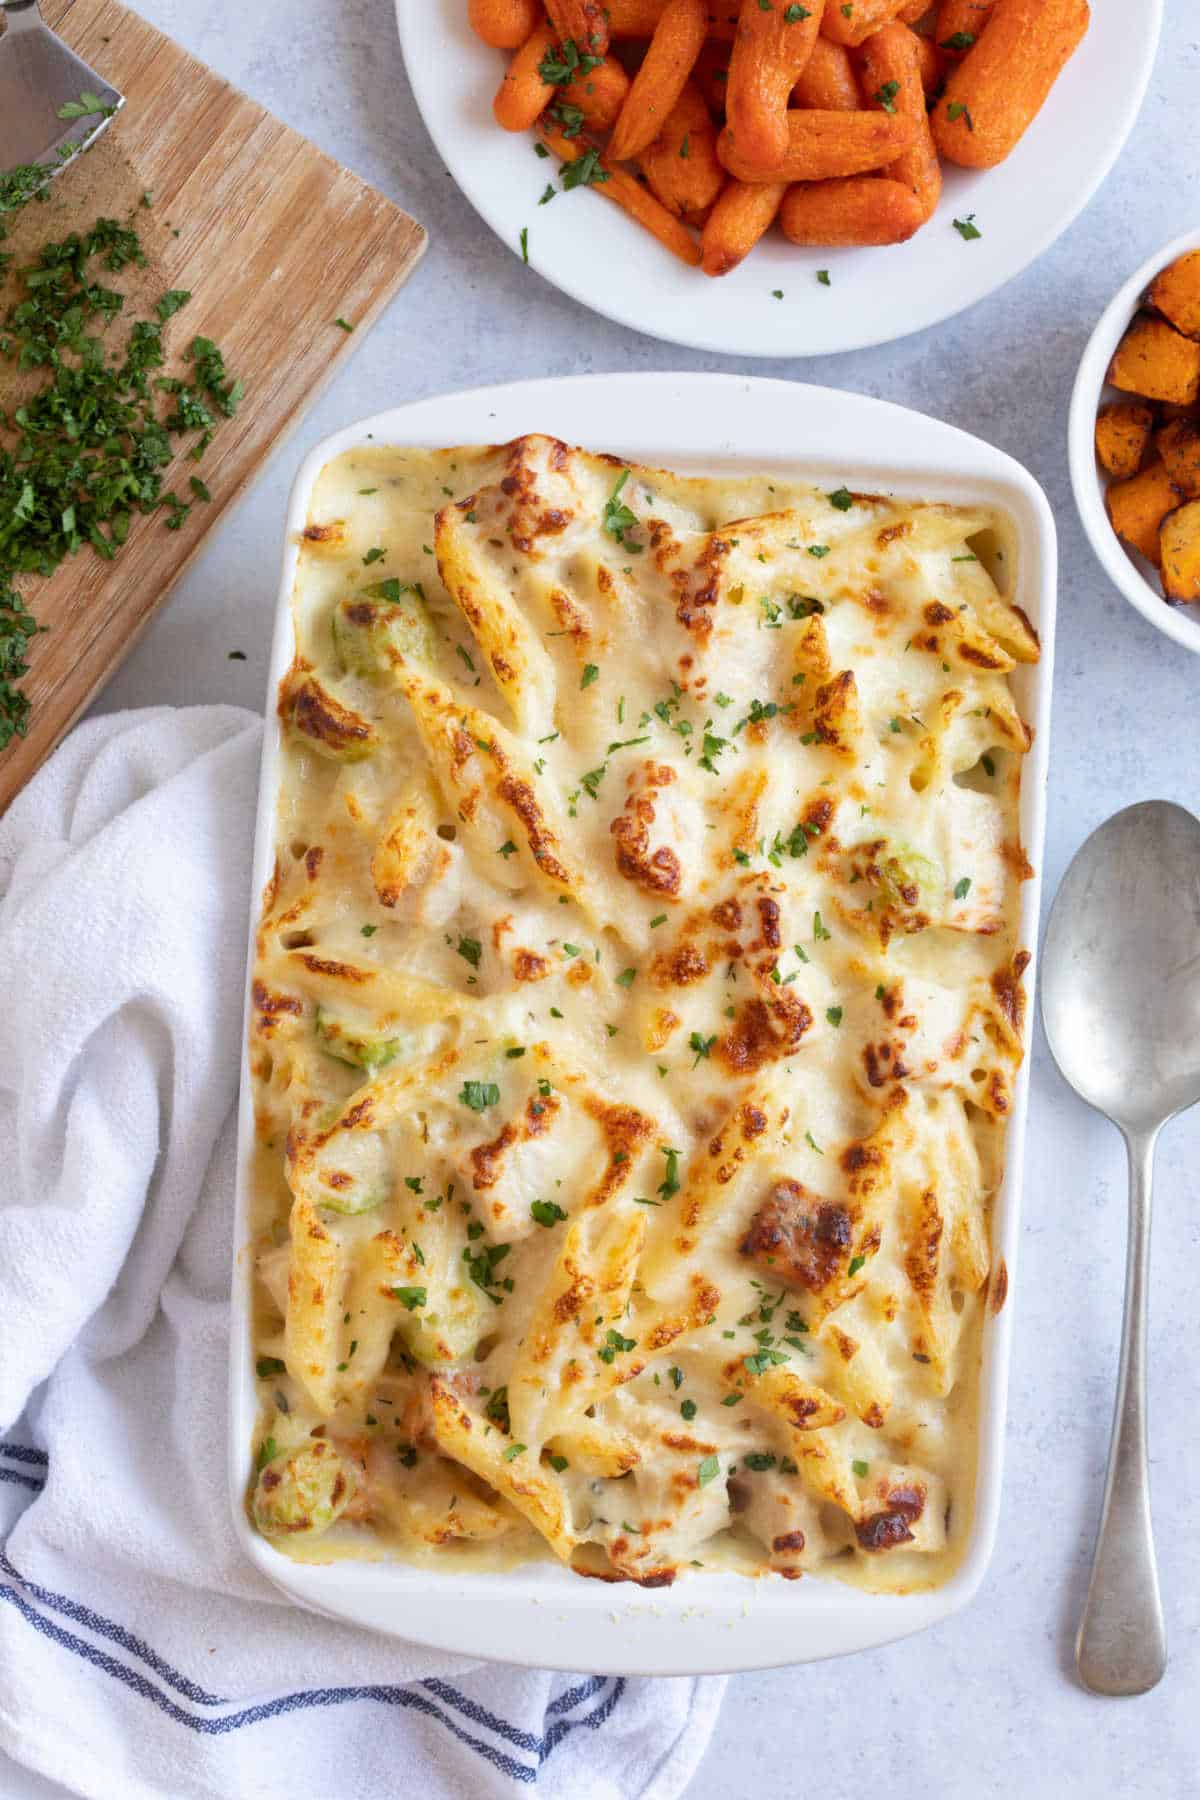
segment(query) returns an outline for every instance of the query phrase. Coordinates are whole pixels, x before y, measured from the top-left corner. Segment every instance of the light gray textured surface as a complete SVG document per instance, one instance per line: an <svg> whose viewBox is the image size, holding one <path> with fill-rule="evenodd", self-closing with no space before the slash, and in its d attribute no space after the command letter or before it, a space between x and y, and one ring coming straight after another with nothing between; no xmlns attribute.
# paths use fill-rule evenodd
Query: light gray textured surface
<svg viewBox="0 0 1200 1800"><path fill-rule="evenodd" d="M1024 462L1044 485L1059 518L1062 577L1047 863L1050 892L1081 837L1117 806L1158 794L1197 808L1199 663L1151 630L1106 583L1079 529L1067 482L1064 424L1075 364L1096 316L1127 272L1200 215L1200 164L1196 132L1200 23L1194 0L1167 0L1167 24L1150 94L1133 137L1103 190L1063 239L1021 278L955 321L892 346L844 357L748 364L675 350L592 317L530 273L477 219L437 159L410 101L388 1L138 0L145 15L419 216L434 239L425 262L349 367L215 538L103 699L103 707L226 700L261 706L284 498L302 451L334 427L391 403L481 382L597 370L720 368L848 387L928 411L987 438ZM1119 1331L1125 1178L1118 1139L1067 1093L1037 1044L1021 1261L1011 1302L1017 1310L1004 1514L995 1564L974 1608L925 1637L853 1660L735 1679L693 1800L818 1793L825 1800L886 1791L893 1800L1114 1795L1170 1799L1200 1792L1200 1562L1194 1518L1200 1459L1194 1400L1197 1372L1195 1179L1200 1119L1170 1126L1160 1152L1151 1326L1152 1483L1172 1660L1162 1687L1142 1701L1094 1700L1073 1683L1071 1650L1102 1486ZM1140 0L1092 0L1098 9Z"/></svg>

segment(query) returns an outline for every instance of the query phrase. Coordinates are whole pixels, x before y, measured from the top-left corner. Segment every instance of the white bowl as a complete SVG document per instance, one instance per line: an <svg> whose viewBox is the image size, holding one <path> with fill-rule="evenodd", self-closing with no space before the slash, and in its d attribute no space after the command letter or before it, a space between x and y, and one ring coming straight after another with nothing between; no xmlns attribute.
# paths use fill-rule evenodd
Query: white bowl
<svg viewBox="0 0 1200 1800"><path fill-rule="evenodd" d="M388 1559L309 1564L292 1561L251 1529L244 1502L258 1400L250 1332L250 1201L254 1147L253 1095L243 1047L232 1315L229 1468L234 1528L247 1558L296 1602L319 1612L443 1650L527 1665L589 1672L667 1675L731 1671L811 1661L887 1643L933 1625L970 1602L987 1571L999 1515L1013 1304L988 1315L980 1374L975 1502L961 1563L935 1590L876 1595L821 1576L793 1584L714 1572L694 1575L661 1592L582 1579L549 1562L471 1575ZM273 859L281 746L275 691L293 656L291 593L313 486L327 461L364 443L422 446L499 442L524 432L539 432L690 474L776 470L814 483L1002 509L1012 521L1016 542L1015 591L1042 639L1041 663L1017 666L1012 678L1016 704L1035 732L1021 791L1020 836L1036 870L1042 858L1056 595L1055 527L1046 497L1024 467L975 437L910 410L857 394L788 382L699 373L595 375L528 382L428 398L347 427L319 444L305 459L291 492L270 673L252 889L254 918ZM1016 1276L1024 1128L1030 1063L1028 1054L1017 1076L1002 1180L993 1207L992 1254ZM1041 879L1036 875L1021 886L1019 933L1024 947L1036 949ZM1030 965L1025 986L1033 993L1037 966Z"/></svg>
<svg viewBox="0 0 1200 1800"><path fill-rule="evenodd" d="M1109 399L1130 398L1107 386L1107 373L1113 354L1152 279L1184 252L1200 248L1200 230L1194 230L1171 241L1146 261L1127 280L1102 315L1088 343L1078 369L1069 412L1068 439L1070 475L1077 507L1093 549L1106 571L1131 605L1162 633L1192 651L1200 654L1200 607L1171 605L1164 597L1158 573L1146 559L1126 549L1112 527L1105 506L1106 479L1095 457L1094 434L1097 411Z"/></svg>

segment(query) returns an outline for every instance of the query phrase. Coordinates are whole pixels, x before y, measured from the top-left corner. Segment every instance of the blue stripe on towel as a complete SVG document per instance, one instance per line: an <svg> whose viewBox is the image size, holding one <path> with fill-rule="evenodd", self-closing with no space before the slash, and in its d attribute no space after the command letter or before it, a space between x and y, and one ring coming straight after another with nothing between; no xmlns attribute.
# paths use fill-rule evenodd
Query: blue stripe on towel
<svg viewBox="0 0 1200 1800"><path fill-rule="evenodd" d="M0 1595L40 1634L106 1673L157 1706L178 1723L205 1735L220 1735L299 1710L363 1700L410 1708L442 1724L451 1734L513 1780L534 1784L541 1765L570 1732L582 1725L596 1731L608 1719L625 1690L625 1678L617 1678L605 1694L607 1678L589 1677L550 1702L546 1713L556 1717L543 1737L513 1726L445 1680L434 1678L407 1688L379 1685L303 1690L219 1716L197 1717L186 1711L141 1674L43 1615L33 1600L114 1643L146 1664L169 1686L195 1704L211 1707L230 1706L233 1702L208 1693L172 1667L138 1636L80 1603L25 1579L0 1549L0 1572L22 1586L0 1585ZM425 1695L432 1695L472 1723L490 1731L537 1760L527 1764L466 1731ZM3 1443L0 1453L28 1464L47 1465L46 1454L26 1446ZM0 1464L0 1477L40 1491L45 1482ZM561 1716L576 1706L604 1694L592 1712L570 1720Z"/></svg>
<svg viewBox="0 0 1200 1800"><path fill-rule="evenodd" d="M44 1479L32 1476L0 1464L0 1481L22 1486L35 1492L41 1492L45 1485Z"/></svg>
<svg viewBox="0 0 1200 1800"><path fill-rule="evenodd" d="M172 1667L141 1639L93 1610L29 1580L13 1564L4 1550L0 1547L0 1573L21 1584L25 1592L46 1608L66 1617L113 1642L142 1661L173 1689L199 1705L222 1706L233 1703L224 1697L208 1693Z"/></svg>
<svg viewBox="0 0 1200 1800"><path fill-rule="evenodd" d="M47 1453L33 1447L5 1442L0 1442L0 1454L20 1462L45 1466L49 1463Z"/></svg>

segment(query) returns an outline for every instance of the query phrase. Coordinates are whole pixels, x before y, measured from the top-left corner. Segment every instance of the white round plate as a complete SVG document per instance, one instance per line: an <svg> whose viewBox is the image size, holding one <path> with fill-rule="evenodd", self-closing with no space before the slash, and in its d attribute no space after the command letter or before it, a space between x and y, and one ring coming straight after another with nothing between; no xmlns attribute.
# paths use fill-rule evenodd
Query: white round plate
<svg viewBox="0 0 1200 1800"><path fill-rule="evenodd" d="M1133 398L1107 386L1107 371L1115 351L1154 276L1184 253L1200 248L1200 231L1193 230L1167 244L1135 270L1111 301L1096 326L1081 359L1070 405L1068 433L1069 468L1076 504L1093 549L1111 579L1134 608L1157 629L1192 652L1200 654L1200 623L1194 606L1167 603L1158 571L1136 552L1127 550L1111 526L1105 503L1107 484L1095 456L1095 419L1100 407L1109 400Z"/></svg>
<svg viewBox="0 0 1200 1800"><path fill-rule="evenodd" d="M728 276L715 280L683 265L616 207L581 189L538 203L558 164L535 156L532 134L509 134L495 125L490 104L508 58L475 39L467 24L467 0L396 0L401 41L413 93L438 152L467 198L518 257L524 228L530 266L575 299L621 324L688 347L743 356L783 357L844 351L890 341L939 322L987 295L1024 269L1070 225L1108 174L1133 125L1149 78L1161 26L1162 0L1094 0L1090 30L1023 140L1005 163L985 173L949 169L938 213L908 244L883 249L799 250L774 233ZM952 224L970 213L982 235L966 242ZM829 270L828 287L816 280L821 268Z"/></svg>

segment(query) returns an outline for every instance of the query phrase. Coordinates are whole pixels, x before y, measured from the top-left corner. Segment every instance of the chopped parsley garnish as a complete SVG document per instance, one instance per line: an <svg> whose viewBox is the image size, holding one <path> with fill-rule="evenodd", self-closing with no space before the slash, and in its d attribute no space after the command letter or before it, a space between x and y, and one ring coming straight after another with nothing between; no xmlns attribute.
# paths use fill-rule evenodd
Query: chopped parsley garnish
<svg viewBox="0 0 1200 1800"><path fill-rule="evenodd" d="M680 1403L680 1413L684 1420L689 1422L695 1418L697 1411L697 1404L694 1400L686 1399Z"/></svg>
<svg viewBox="0 0 1200 1800"><path fill-rule="evenodd" d="M867 1476L870 1466L868 1462L860 1459L852 1459L852 1469L856 1477L862 1478Z"/></svg>
<svg viewBox="0 0 1200 1800"><path fill-rule="evenodd" d="M281 1358L263 1356L256 1361L256 1374L260 1380L288 1373L286 1364Z"/></svg>
<svg viewBox="0 0 1200 1800"><path fill-rule="evenodd" d="M668 1371L668 1375L674 1388L678 1390L682 1384L684 1378L682 1370L677 1366L672 1366Z"/></svg>
<svg viewBox="0 0 1200 1800"><path fill-rule="evenodd" d="M980 239L982 234L974 222L975 217L973 213L960 220L956 218L953 222L954 227L965 241Z"/></svg>
<svg viewBox="0 0 1200 1800"><path fill-rule="evenodd" d="M764 1472L773 1468L777 1462L774 1454L763 1452L751 1452L744 1455L743 1460L744 1467L753 1472Z"/></svg>
<svg viewBox="0 0 1200 1800"><path fill-rule="evenodd" d="M629 541L627 534L637 526L638 522L635 514L621 501L620 496L630 476L630 470L624 469L618 478L610 495L605 504L603 519L603 529L629 552L640 552L642 546Z"/></svg>
<svg viewBox="0 0 1200 1800"><path fill-rule="evenodd" d="M967 877L962 877L956 884L953 891L955 900L961 900L966 897L972 885L971 878Z"/></svg>
<svg viewBox="0 0 1200 1800"><path fill-rule="evenodd" d="M843 1008L840 1006L832 1006L826 1009L826 1018L832 1027L840 1027L843 1017Z"/></svg>
<svg viewBox="0 0 1200 1800"><path fill-rule="evenodd" d="M528 245L528 227L522 227L519 234L519 241L523 263L528 264L529 260Z"/></svg>
<svg viewBox="0 0 1200 1800"><path fill-rule="evenodd" d="M570 84L590 73L601 65L603 58L586 52L581 53L574 40L566 39L562 44L549 48L538 67L538 74L547 85L558 86Z"/></svg>
<svg viewBox="0 0 1200 1800"><path fill-rule="evenodd" d="M88 544L102 559L112 560L126 541L134 515L165 509L167 529L180 529L191 507L164 487L164 472L186 434L197 434L188 455L198 462L222 416L233 417L245 388L229 377L216 344L197 336L187 348L188 376L165 377L162 326L189 298L185 290L170 290L157 302L157 318L134 321L123 344L112 344L107 335L123 306L123 296L88 265L98 258L109 272L148 262L136 232L112 219L98 219L88 231L45 244L19 276L22 290L0 327L0 353L20 372L38 371L11 417L0 418L0 600L0 748L27 731L31 702L16 685L27 672L28 642L40 629L15 581L21 575L47 576ZM5 217L19 210L45 183L49 170L31 165L0 174L0 241ZM65 116L85 118L100 107L94 95L84 95ZM167 411L157 410L157 395L170 396ZM0 277L10 259L0 251Z"/></svg>
<svg viewBox="0 0 1200 1800"><path fill-rule="evenodd" d="M567 1213L553 1201L535 1200L530 1204L530 1213L535 1222L544 1227L549 1228L566 1219Z"/></svg>
<svg viewBox="0 0 1200 1800"><path fill-rule="evenodd" d="M482 954L482 946L479 940L467 937L460 936L457 947L457 954L465 960L473 967L478 967L480 963Z"/></svg>
<svg viewBox="0 0 1200 1800"><path fill-rule="evenodd" d="M730 745L730 740L713 734L706 729L703 739L702 755L699 759L699 766L712 773L717 774L716 758Z"/></svg>
<svg viewBox="0 0 1200 1800"><path fill-rule="evenodd" d="M585 689L597 680L600 672L597 665L588 662L581 673L580 690Z"/></svg>
<svg viewBox="0 0 1200 1800"><path fill-rule="evenodd" d="M783 290L777 289L771 291L771 296L781 301L784 297L784 293Z"/></svg>
<svg viewBox="0 0 1200 1800"><path fill-rule="evenodd" d="M376 934L379 929L377 925L371 924L365 924L360 929L360 934L365 938L369 938Z"/></svg>
<svg viewBox="0 0 1200 1800"><path fill-rule="evenodd" d="M497 854L507 858L516 853L516 846L511 840L507 840L503 845L499 847Z"/></svg>
<svg viewBox="0 0 1200 1800"><path fill-rule="evenodd" d="M371 546L362 558L364 565L370 565L379 560L383 559L386 553L383 547L377 546Z"/></svg>
<svg viewBox="0 0 1200 1800"><path fill-rule="evenodd" d="M821 915L818 910L813 916L813 931L814 941L830 940L831 934L822 923Z"/></svg>
<svg viewBox="0 0 1200 1800"><path fill-rule="evenodd" d="M257 1466L260 1471L280 1453L274 1437L269 1436L261 1443L257 1457Z"/></svg>
<svg viewBox="0 0 1200 1800"><path fill-rule="evenodd" d="M513 1284L510 1278L498 1283L495 1273L496 1268L508 1255L512 1246L508 1244L495 1244L486 1246L474 1254L468 1246L463 1250L462 1259L470 1278L494 1305L500 1305L504 1296L495 1290L500 1286L511 1293ZM475 1230L476 1221L468 1230L468 1236L474 1240L482 1233L482 1226Z"/></svg>
<svg viewBox="0 0 1200 1800"><path fill-rule="evenodd" d="M615 977L617 985L628 988L636 978L637 972L635 968L630 967L625 969Z"/></svg>
<svg viewBox="0 0 1200 1800"><path fill-rule="evenodd" d="M418 1452L412 1444L402 1444L397 1446L397 1457L403 1467L412 1468L416 1466L418 1459Z"/></svg>
<svg viewBox="0 0 1200 1800"><path fill-rule="evenodd" d="M524 1443L516 1442L508 1446L502 1454L502 1460L506 1462L511 1462L519 1455L525 1452L527 1447Z"/></svg>
<svg viewBox="0 0 1200 1800"><path fill-rule="evenodd" d="M984 753L980 759L981 764L986 774L990 777L994 777L995 773L995 764L993 759L990 754Z"/></svg>
<svg viewBox="0 0 1200 1800"><path fill-rule="evenodd" d="M348 334L354 333L355 326L339 315L334 322L336 326Z"/></svg>
<svg viewBox="0 0 1200 1800"><path fill-rule="evenodd" d="M947 106L947 116L950 121L954 122L961 117L965 118L968 130L974 132L973 119L967 106L961 102L950 102Z"/></svg>
<svg viewBox="0 0 1200 1800"><path fill-rule="evenodd" d="M610 178L608 171L604 170L601 163L601 154L598 148L591 147L577 160L561 165L561 178L563 189L569 191L580 186L597 185L607 182Z"/></svg>
<svg viewBox="0 0 1200 1800"><path fill-rule="evenodd" d="M475 1112L482 1113L486 1108L499 1102L500 1092L498 1085L494 1083L487 1083L476 1080L465 1081L458 1097L460 1102Z"/></svg>
<svg viewBox="0 0 1200 1800"><path fill-rule="evenodd" d="M837 490L827 495L829 501L838 511L849 511L853 504L853 496L847 487L843 486Z"/></svg>
<svg viewBox="0 0 1200 1800"><path fill-rule="evenodd" d="M391 1290L393 1296L410 1312L427 1304L427 1289L423 1286L394 1286Z"/></svg>
<svg viewBox="0 0 1200 1800"><path fill-rule="evenodd" d="M976 41L975 34L963 31L955 31L945 40L940 41L938 47L950 51L965 51L971 48Z"/></svg>
<svg viewBox="0 0 1200 1800"><path fill-rule="evenodd" d="M611 1366L618 1353L627 1353L636 1347L636 1340L625 1337L614 1328L608 1328L604 1345L597 1352L600 1360Z"/></svg>
<svg viewBox="0 0 1200 1800"><path fill-rule="evenodd" d="M789 24L803 21L811 16L810 11L800 4L790 4L784 9L783 16L784 22Z"/></svg>
<svg viewBox="0 0 1200 1800"><path fill-rule="evenodd" d="M888 80L875 93L874 98L886 113L892 114L896 113L895 99L900 90L900 82L896 80Z"/></svg>
<svg viewBox="0 0 1200 1800"><path fill-rule="evenodd" d="M806 1129L805 1136L805 1141L814 1152L819 1155L824 1155L823 1149L817 1144L810 1131Z"/></svg>
<svg viewBox="0 0 1200 1800"><path fill-rule="evenodd" d="M550 202L555 196L557 191L552 183L548 183L538 201L538 205L544 205Z"/></svg>
<svg viewBox="0 0 1200 1800"><path fill-rule="evenodd" d="M567 1458L557 1454L548 1454L548 1460L550 1465L557 1473L561 1473L567 1470L570 1466Z"/></svg>
<svg viewBox="0 0 1200 1800"><path fill-rule="evenodd" d="M865 1264L866 1259L864 1255L859 1254L854 1256L849 1263L847 1273L849 1277L852 1277L860 1271Z"/></svg>
<svg viewBox="0 0 1200 1800"><path fill-rule="evenodd" d="M664 914L659 914L649 921L649 929L655 929L666 922L668 915Z"/></svg>
<svg viewBox="0 0 1200 1800"><path fill-rule="evenodd" d="M419 1177L404 1177L404 1185L416 1194L420 1195L423 1191L423 1179Z"/></svg>
<svg viewBox="0 0 1200 1800"><path fill-rule="evenodd" d="M826 545L812 545L808 547L807 553L814 558L821 559L830 554L830 546Z"/></svg>
<svg viewBox="0 0 1200 1800"><path fill-rule="evenodd" d="M703 1487L712 1481L719 1474L719 1460L716 1454L711 1454L702 1460L697 1469L697 1480L698 1486Z"/></svg>
<svg viewBox="0 0 1200 1800"><path fill-rule="evenodd" d="M681 1189L678 1174L678 1160L681 1153L676 1149L660 1145L660 1149L666 1160L665 1176L663 1181L657 1188L657 1193L665 1199L670 1198Z"/></svg>
<svg viewBox="0 0 1200 1800"><path fill-rule="evenodd" d="M695 1053L694 1069L698 1067L700 1060L708 1058L713 1047L718 1042L715 1034L706 1038L696 1031L692 1031L689 1040L689 1046Z"/></svg>
<svg viewBox="0 0 1200 1800"><path fill-rule="evenodd" d="M816 273L816 278L819 283L827 287L831 286L831 281L830 274L828 269L819 269Z"/></svg>

